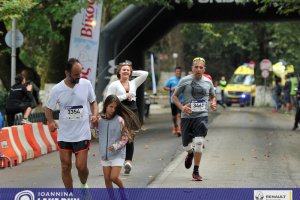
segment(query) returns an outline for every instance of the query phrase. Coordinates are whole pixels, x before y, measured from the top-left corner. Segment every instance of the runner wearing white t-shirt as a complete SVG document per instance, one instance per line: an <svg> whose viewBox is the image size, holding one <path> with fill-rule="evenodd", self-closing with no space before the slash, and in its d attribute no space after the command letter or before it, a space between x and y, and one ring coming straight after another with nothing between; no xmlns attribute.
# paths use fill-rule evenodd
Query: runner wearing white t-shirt
<svg viewBox="0 0 300 200"><path fill-rule="evenodd" d="M89 172L87 165L87 159L90 141L91 139L90 124L89 120L90 118L93 124L97 122L98 111L95 93L89 80L80 78L82 67L79 61L72 57L68 62L65 69L66 78L54 86L51 90L47 104L46 112L46 116L49 123L50 131L54 131L58 128L58 141L61 164L63 181L66 188L73 188L73 182L71 173L72 163L72 153L74 153L76 158L76 167L78 171L78 175L82 184L81 187L88 188L87 184L86 184ZM55 108L57 104L60 110L59 117L59 128L53 117L53 111ZM92 112L92 116L90 117L90 112Z"/></svg>

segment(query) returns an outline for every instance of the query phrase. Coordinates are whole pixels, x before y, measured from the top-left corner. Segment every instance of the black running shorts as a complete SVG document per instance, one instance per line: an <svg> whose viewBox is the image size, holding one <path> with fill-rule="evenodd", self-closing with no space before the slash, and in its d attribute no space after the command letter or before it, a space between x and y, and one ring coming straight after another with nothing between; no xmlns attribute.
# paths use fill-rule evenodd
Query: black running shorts
<svg viewBox="0 0 300 200"><path fill-rule="evenodd" d="M190 118L182 118L181 121L182 140L182 143L184 147L188 146L189 143L191 143L194 137L204 137L207 135L208 127L208 116L204 116L206 117Z"/></svg>
<svg viewBox="0 0 300 200"><path fill-rule="evenodd" d="M180 109L173 103L172 102L170 107L171 107L172 116L176 116L179 112L180 114Z"/></svg>
<svg viewBox="0 0 300 200"><path fill-rule="evenodd" d="M67 151L71 151L76 154L80 153L78 152L89 150L90 142L90 140L82 140L84 141L74 142L70 142L58 141L59 150L61 151L62 150Z"/></svg>

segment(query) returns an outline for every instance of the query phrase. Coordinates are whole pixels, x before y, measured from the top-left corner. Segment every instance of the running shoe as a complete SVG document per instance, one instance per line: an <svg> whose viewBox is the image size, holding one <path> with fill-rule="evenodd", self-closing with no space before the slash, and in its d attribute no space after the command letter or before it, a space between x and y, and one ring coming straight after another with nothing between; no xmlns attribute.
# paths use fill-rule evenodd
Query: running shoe
<svg viewBox="0 0 300 200"><path fill-rule="evenodd" d="M23 124L31 124L31 122L27 119L23 118L21 122Z"/></svg>
<svg viewBox="0 0 300 200"><path fill-rule="evenodd" d="M126 162L124 166L125 172L124 170L124 174L129 175L132 168L132 164L131 166L130 162Z"/></svg>
<svg viewBox="0 0 300 200"><path fill-rule="evenodd" d="M202 181L203 179L199 174L199 172L193 172L192 177L193 179L191 180L196 181Z"/></svg>
<svg viewBox="0 0 300 200"><path fill-rule="evenodd" d="M177 132L177 136L180 137L181 137L181 128L178 127Z"/></svg>
<svg viewBox="0 0 300 200"><path fill-rule="evenodd" d="M87 183L84 184L81 184L80 188L82 189L86 189L90 187L87 185Z"/></svg>
<svg viewBox="0 0 300 200"><path fill-rule="evenodd" d="M92 196L89 190L89 186L86 184L81 184L80 188L81 194L81 198L79 199L88 200L92 200Z"/></svg>
<svg viewBox="0 0 300 200"><path fill-rule="evenodd" d="M177 128L175 127L172 128L172 133L175 134L177 133Z"/></svg>
<svg viewBox="0 0 300 200"><path fill-rule="evenodd" d="M189 169L192 165L193 158L194 156L194 152L190 153L189 155L189 152L186 156L185 161L185 168Z"/></svg>

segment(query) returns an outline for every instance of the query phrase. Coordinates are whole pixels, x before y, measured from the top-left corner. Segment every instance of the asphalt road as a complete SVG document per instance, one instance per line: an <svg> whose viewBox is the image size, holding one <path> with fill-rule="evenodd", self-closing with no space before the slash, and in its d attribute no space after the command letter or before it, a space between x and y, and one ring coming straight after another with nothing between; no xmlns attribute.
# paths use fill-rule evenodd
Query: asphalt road
<svg viewBox="0 0 300 200"><path fill-rule="evenodd" d="M184 168L184 158L187 153L181 153L148 187L160 188L158 187L172 188L176 187L185 188L300 188L300 130L292 131L294 116L277 113L272 113L271 108L247 108L232 107L227 109L214 119L210 126L209 132L207 137L204 151L200 166L200 173L204 180L200 182L191 181L192 168L188 170Z"/></svg>
<svg viewBox="0 0 300 200"><path fill-rule="evenodd" d="M223 187L300 187L300 159L299 154L300 148L299 131L292 132L293 116L280 114L272 114L271 109L231 107L211 114L209 131L200 170L206 180L200 183L190 182L191 170L184 169L181 139L171 134L171 118L169 109L161 110L156 114L152 113L149 119L145 121L144 130L139 133L136 138L133 168L130 176L121 175L127 188L142 188L152 185L152 187L210 187L214 188ZM62 188L63 184L60 175L60 165L58 153L54 152L36 159L26 161L18 166L0 170L0 188L7 188L24 187L29 188ZM90 174L88 183L91 188L101 188L105 187L103 178L102 169L99 162L98 142L94 139L89 155L89 164ZM74 187L79 187L80 183L77 177L77 171L73 165L72 173L74 178ZM169 169L170 165L175 166L164 175L165 168Z"/></svg>
<svg viewBox="0 0 300 200"><path fill-rule="evenodd" d="M147 119L145 121L143 128L144 130L137 134L135 144L135 152L132 172L130 176L121 175L126 187L143 188L147 186L159 173L163 169L170 163L178 151L181 151L180 145L181 143L181 139L171 133L171 117L169 109L164 109L165 114L153 114ZM42 188L63 187L60 175L60 165L58 151L50 154L45 155L33 160L28 160L11 169L10 168L0 169L0 175L1 179L0 184L0 188L13 188L18 187L35 188L37 187ZM88 183L89 187L94 188L105 187L102 170L99 160L99 145L97 140L92 140L91 149L89 152L88 165L90 172ZM74 164L72 170L74 187L79 187L80 185L77 175L77 171Z"/></svg>

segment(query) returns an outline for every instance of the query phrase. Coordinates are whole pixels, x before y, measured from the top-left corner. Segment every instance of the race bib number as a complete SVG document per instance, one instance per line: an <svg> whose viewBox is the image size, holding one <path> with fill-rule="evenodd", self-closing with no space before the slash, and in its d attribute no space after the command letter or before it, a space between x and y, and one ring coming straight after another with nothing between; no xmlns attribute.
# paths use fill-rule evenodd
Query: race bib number
<svg viewBox="0 0 300 200"><path fill-rule="evenodd" d="M82 118L83 114L83 106L67 106L66 109L65 114L66 112L66 119L71 120L77 120Z"/></svg>
<svg viewBox="0 0 300 200"><path fill-rule="evenodd" d="M207 110L207 101L203 100L192 100L191 103L191 108L192 112L203 112Z"/></svg>

